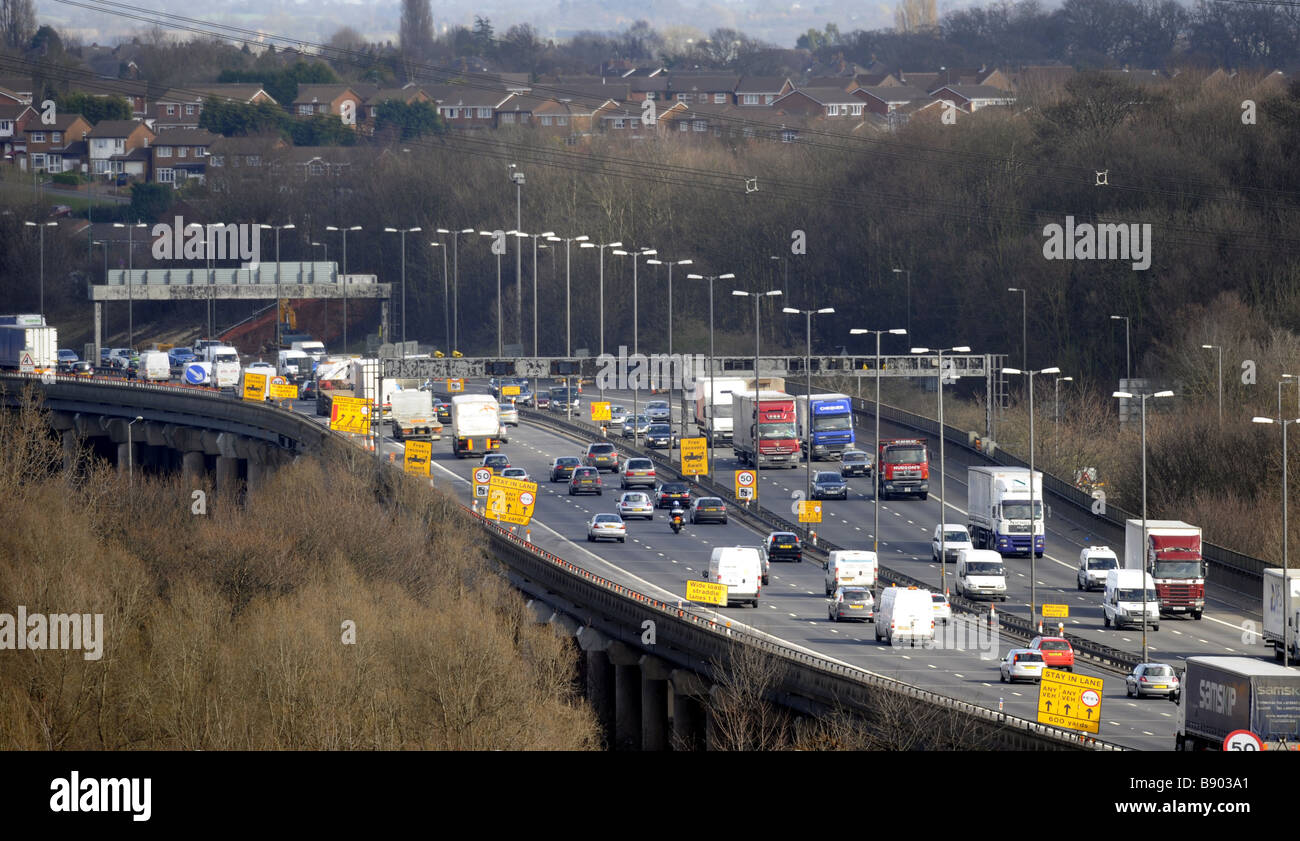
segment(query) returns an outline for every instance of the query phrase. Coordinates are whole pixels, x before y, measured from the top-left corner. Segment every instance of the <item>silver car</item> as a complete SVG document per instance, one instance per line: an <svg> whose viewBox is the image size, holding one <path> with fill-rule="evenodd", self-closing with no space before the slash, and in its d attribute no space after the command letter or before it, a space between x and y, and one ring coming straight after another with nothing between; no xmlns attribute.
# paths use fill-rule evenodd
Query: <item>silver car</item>
<svg viewBox="0 0 1300 841"><path fill-rule="evenodd" d="M1036 650L1024 648L1013 648L1008 651L1000 664L1000 682L1013 682L1017 680L1041 681L1043 670L1045 666L1042 654Z"/></svg>
<svg viewBox="0 0 1300 841"><path fill-rule="evenodd" d="M644 414L638 414L634 416L628 416L623 425L622 437L627 438L632 438L635 436L644 436L649 426L649 422Z"/></svg>
<svg viewBox="0 0 1300 841"><path fill-rule="evenodd" d="M666 401L652 401L646 404L645 413L650 422L671 422L671 409L670 404Z"/></svg>
<svg viewBox="0 0 1300 841"><path fill-rule="evenodd" d="M617 428L621 429L627 418L628 412L624 406L618 405L610 405L610 419L607 423L610 429Z"/></svg>
<svg viewBox="0 0 1300 841"><path fill-rule="evenodd" d="M605 539L617 540L621 543L626 541L626 525L619 514L600 513L593 516L589 523L587 538L589 542Z"/></svg>
<svg viewBox="0 0 1300 841"><path fill-rule="evenodd" d="M519 426L519 415L516 403L512 402L503 402L499 404L500 421L501 423L515 426Z"/></svg>
<svg viewBox="0 0 1300 841"><path fill-rule="evenodd" d="M526 469L521 467L508 467L501 471L501 477L515 479L526 481L532 481Z"/></svg>
<svg viewBox="0 0 1300 841"><path fill-rule="evenodd" d="M1131 673L1125 677L1127 697L1150 695L1156 695L1178 699L1181 693L1181 684L1175 670L1169 664L1153 663L1143 663L1137 665Z"/></svg>
<svg viewBox="0 0 1300 841"><path fill-rule="evenodd" d="M849 586L839 586L828 603L828 618L832 621L874 621L874 598L871 590L865 587Z"/></svg>
<svg viewBox="0 0 1300 841"><path fill-rule="evenodd" d="M648 494L644 492L624 492L617 503L618 512L625 520L634 517L640 517L646 519L654 519L654 507Z"/></svg>

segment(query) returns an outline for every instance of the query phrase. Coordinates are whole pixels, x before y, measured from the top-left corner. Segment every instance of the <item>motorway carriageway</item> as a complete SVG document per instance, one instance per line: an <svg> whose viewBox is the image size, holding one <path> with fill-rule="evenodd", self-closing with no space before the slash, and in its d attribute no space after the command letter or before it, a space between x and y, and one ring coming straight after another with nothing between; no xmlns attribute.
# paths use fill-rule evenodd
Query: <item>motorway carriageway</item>
<svg viewBox="0 0 1300 841"><path fill-rule="evenodd" d="M1100 538L1098 528L1110 534L1110 526L1058 500L1053 506L1049 495L1050 516L1046 522L1046 554L1035 562L1038 604L1069 605L1066 631L1140 656L1142 645L1141 628L1104 629L1101 591L1077 591L1076 575L1078 554L1085 545L1110 545L1123 564L1124 539ZM1206 610L1201 621L1163 615L1159 631L1147 630L1149 659L1179 666L1188 655L1255 656L1271 659L1271 649L1263 644L1260 594L1243 594L1208 585ZM882 500L880 507L881 540L879 550L880 564L939 588L940 564L932 560L931 538L940 513L937 439L929 437L931 465L930 496L926 502L914 497ZM849 501L823 500L823 523L813 526L819 537L846 548L871 548L873 522L872 479L850 478ZM804 491L806 468L802 463L797 469L765 468L761 471L760 504L793 523L798 518L791 510L795 492ZM948 445L945 449L946 501L949 522L967 524L967 466L984 463L973 454ZM1030 612L1030 560L1022 555L1005 557L1009 600L995 604L998 612L1009 611L1027 619ZM716 447L715 477L730 486L734 470L739 469L729 445ZM855 416L856 446L869 452L874 444L874 425ZM881 438L927 437L881 420ZM631 408L632 392L606 390L607 400ZM840 469L837 461L813 461L812 471ZM955 562L947 567L948 590L956 594ZM1057 620L1044 620L1044 632L1055 633ZM680 422L680 407L674 406L674 427ZM1242 641L1252 629L1255 637L1251 645ZM643 407L649 393L642 391L639 405ZM589 388L586 399L599 399ZM662 393L647 399L667 399Z"/></svg>
<svg viewBox="0 0 1300 841"><path fill-rule="evenodd" d="M770 584L763 588L758 609L740 607L719 609L718 613L736 627L768 634L787 644L881 675L996 710L1001 699L1006 713L1032 720L1036 718L1037 686L1027 683L1001 685L997 662L1014 641L984 638L986 650L981 658L976 631L963 618L967 650L892 647L875 641L872 623L832 623L828 619L822 566L814 562L772 564ZM614 511L619 492L619 474L603 473L604 495L567 496L567 483L548 483L548 465L556 455L582 455L586 445L527 423L510 430L510 442L502 448L514 466L523 466L540 486L531 530L534 543L599 575L667 601L682 599L687 578L699 578L707 568L712 548L719 545L757 545L762 537L733 519L728 524L688 525L679 536L672 533L661 509L653 520L629 520L627 542L586 543L586 525L593 513ZM1127 699L1123 678L1082 665L1077 671L1104 679L1102 739L1138 749L1172 750L1176 706L1161 699ZM453 489L466 505L471 504L471 474L479 458L455 459L446 439L434 443L432 467L435 484ZM400 463L402 446L386 439L382 460L392 453ZM298 407L315 418L312 405L299 402Z"/></svg>

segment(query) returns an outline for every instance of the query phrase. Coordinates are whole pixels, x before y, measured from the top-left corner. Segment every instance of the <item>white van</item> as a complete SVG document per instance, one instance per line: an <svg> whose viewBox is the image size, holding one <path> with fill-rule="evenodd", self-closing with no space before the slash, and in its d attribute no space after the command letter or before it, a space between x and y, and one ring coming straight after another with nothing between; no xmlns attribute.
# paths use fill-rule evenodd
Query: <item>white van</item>
<svg viewBox="0 0 1300 841"><path fill-rule="evenodd" d="M761 587L762 570L760 550L756 547L736 547L717 547L712 550L706 580L715 583L725 584L728 589L728 605L749 603L757 608Z"/></svg>
<svg viewBox="0 0 1300 841"><path fill-rule="evenodd" d="M932 642L934 638L934 609L931 591L927 589L891 586L882 590L875 616L875 632L877 641L886 640L891 644L896 640L908 641L914 645L918 642Z"/></svg>
<svg viewBox="0 0 1300 841"><path fill-rule="evenodd" d="M1093 546L1082 549L1079 556L1079 563L1076 578L1076 586L1080 590L1104 589L1108 572L1121 567L1115 552L1106 546Z"/></svg>
<svg viewBox="0 0 1300 841"><path fill-rule="evenodd" d="M967 598L987 598L1006 602L1006 585L1005 570L1001 554L995 551L969 548L961 550L957 557L956 587L958 594Z"/></svg>
<svg viewBox="0 0 1300 841"><path fill-rule="evenodd" d="M147 351L140 354L137 372L137 378L146 381L169 381L171 374L170 361L167 353L159 351Z"/></svg>
<svg viewBox="0 0 1300 841"><path fill-rule="evenodd" d="M281 350L277 352L276 370L279 375L288 378L296 379L309 377L311 373L312 362L311 358L306 352L299 350Z"/></svg>
<svg viewBox="0 0 1300 841"><path fill-rule="evenodd" d="M1154 581L1151 575L1141 570L1115 569L1108 572L1103 600L1104 625L1107 629L1113 625L1117 628L1127 625L1141 626L1143 622L1143 598L1142 587L1145 579L1146 621L1155 631L1159 629L1159 606Z"/></svg>
<svg viewBox="0 0 1300 841"><path fill-rule="evenodd" d="M859 586L873 589L877 581L878 561L876 552L867 550L834 550L830 552L825 572L825 592L828 597L840 586Z"/></svg>

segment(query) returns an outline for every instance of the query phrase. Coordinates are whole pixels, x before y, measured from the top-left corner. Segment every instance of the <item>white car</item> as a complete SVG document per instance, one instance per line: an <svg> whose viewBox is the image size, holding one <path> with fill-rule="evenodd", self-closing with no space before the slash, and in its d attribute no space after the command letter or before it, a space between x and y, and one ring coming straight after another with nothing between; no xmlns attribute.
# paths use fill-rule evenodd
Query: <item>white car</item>
<svg viewBox="0 0 1300 841"><path fill-rule="evenodd" d="M266 373L270 376L277 376L275 366L270 363L263 361L257 361L251 363L247 366L248 370L258 373Z"/></svg>
<svg viewBox="0 0 1300 841"><path fill-rule="evenodd" d="M641 517L647 519L654 519L654 507L648 494L644 492L624 492L618 500L617 507L620 515L625 519L629 519L633 517Z"/></svg>
<svg viewBox="0 0 1300 841"><path fill-rule="evenodd" d="M1005 683L1020 680L1041 681L1043 670L1045 666L1042 654L1035 650L1024 648L1013 648L1007 652L1000 664L1000 680Z"/></svg>
<svg viewBox="0 0 1300 841"><path fill-rule="evenodd" d="M622 543L626 541L626 526L620 514L598 513L589 521L587 538L590 543L602 539L615 539Z"/></svg>
<svg viewBox="0 0 1300 841"><path fill-rule="evenodd" d="M500 475L504 478L516 479L526 481L532 481L526 469L521 467L509 467L502 470Z"/></svg>
<svg viewBox="0 0 1300 841"><path fill-rule="evenodd" d="M940 544L940 537L942 533L944 554L947 563L956 563L960 550L974 548L968 532L964 525L947 523L936 526L932 538L932 559L936 564L939 560Z"/></svg>
<svg viewBox="0 0 1300 841"><path fill-rule="evenodd" d="M519 415L517 405L514 401L499 403L500 420L503 425L508 425L519 426Z"/></svg>
<svg viewBox="0 0 1300 841"><path fill-rule="evenodd" d="M945 594L931 591L931 598L934 612L933 614L935 623L947 625L952 621L952 615L950 602Z"/></svg>

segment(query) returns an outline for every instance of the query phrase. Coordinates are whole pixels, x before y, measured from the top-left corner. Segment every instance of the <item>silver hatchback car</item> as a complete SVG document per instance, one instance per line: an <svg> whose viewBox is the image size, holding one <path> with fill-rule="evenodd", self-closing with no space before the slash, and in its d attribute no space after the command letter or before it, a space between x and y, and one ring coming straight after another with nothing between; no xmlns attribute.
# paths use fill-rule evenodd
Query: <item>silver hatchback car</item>
<svg viewBox="0 0 1300 841"><path fill-rule="evenodd" d="M519 414L517 406L514 402L501 402L499 405L500 423L515 426L519 426Z"/></svg>
<svg viewBox="0 0 1300 841"><path fill-rule="evenodd" d="M654 519L654 507L647 492L624 492L617 503L618 512L625 520L635 517L647 519Z"/></svg>
<svg viewBox="0 0 1300 841"><path fill-rule="evenodd" d="M1013 648L1008 651L1000 664L1000 682L1013 682L1017 680L1041 681L1045 663L1042 654L1036 650L1024 648Z"/></svg>
<svg viewBox="0 0 1300 841"><path fill-rule="evenodd" d="M871 590L865 587L849 586L842 586L837 588L828 605L828 618L832 621L874 621L874 598Z"/></svg>

